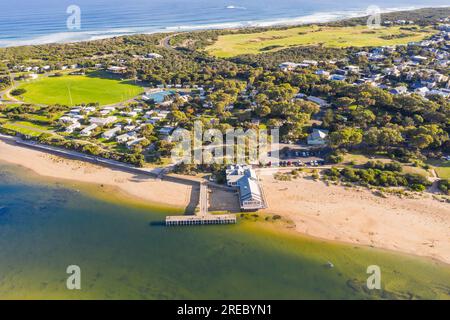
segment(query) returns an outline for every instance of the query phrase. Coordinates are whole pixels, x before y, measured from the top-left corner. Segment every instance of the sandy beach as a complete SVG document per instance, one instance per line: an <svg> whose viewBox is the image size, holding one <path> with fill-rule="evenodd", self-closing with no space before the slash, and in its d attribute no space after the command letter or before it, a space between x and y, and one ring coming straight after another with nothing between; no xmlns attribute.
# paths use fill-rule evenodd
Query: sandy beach
<svg viewBox="0 0 450 320"><path fill-rule="evenodd" d="M389 195L385 198L374 195L370 190L343 187L334 185L328 186L323 182L304 178L291 181L279 181L268 175L262 175L261 179L269 207L268 212L279 214L292 220L295 224L295 230L301 233L320 238L376 247L422 256L430 257L450 264L450 205L433 199L429 194L412 199Z"/></svg>
<svg viewBox="0 0 450 320"><path fill-rule="evenodd" d="M42 176L61 179L74 180L82 182L109 186L117 188L131 196L148 202L154 204L168 205L173 207L182 208L187 207L190 201L192 188L190 185L158 180L146 175L139 175L112 169L81 161L62 158L54 155L31 149L14 145L0 140L0 160L10 163L19 165L29 169Z"/></svg>
<svg viewBox="0 0 450 320"><path fill-rule="evenodd" d="M311 236L329 240L370 246L433 258L450 264L450 205L433 199L428 195L415 199L402 199L394 195L382 198L365 189L346 188L341 186L328 186L323 183L307 179L301 179L290 181L279 181L274 179L272 175L261 175L261 180L269 207L266 212L272 214L278 214L294 222L296 231ZM154 179L79 161L66 159L39 151L18 146L0 141L0 160L19 165L32 170L42 176L78 181L114 187L128 195L151 203L183 208L187 208L191 202L192 186ZM236 212L237 206L235 195L227 192L215 192L211 197L210 210L230 210Z"/></svg>

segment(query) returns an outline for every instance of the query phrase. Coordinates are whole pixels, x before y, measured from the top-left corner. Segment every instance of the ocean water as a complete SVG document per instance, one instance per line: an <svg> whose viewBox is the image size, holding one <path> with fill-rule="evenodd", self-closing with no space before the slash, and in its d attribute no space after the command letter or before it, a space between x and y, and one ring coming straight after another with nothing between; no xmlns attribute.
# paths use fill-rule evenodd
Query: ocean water
<svg viewBox="0 0 450 320"><path fill-rule="evenodd" d="M175 210L140 205L110 196L112 192L102 191L102 187L85 186L37 177L22 168L0 164L0 299L119 299L346 299L413 298L450 299L450 266L426 259L373 249L314 240L285 232L268 224L242 222L234 226L216 226L169 228L157 225L168 214L173 214ZM367 277L366 270L369 265L379 265L382 273L382 291L364 289ZM81 267L81 290L70 291L66 288L67 272L69 264ZM326 266L328 260L334 264L333 269Z"/></svg>
<svg viewBox="0 0 450 320"><path fill-rule="evenodd" d="M0 0L0 46L10 46L99 39L118 35L213 28L220 28L258 25L263 26L286 23L319 22L364 15L368 7L375 5L384 11L449 5L448 0L360 0L356 1L344 0L340 1L330 0L181 0L24 0L15 3L7 0ZM77 5L81 11L81 30L67 30L67 8L71 5Z"/></svg>

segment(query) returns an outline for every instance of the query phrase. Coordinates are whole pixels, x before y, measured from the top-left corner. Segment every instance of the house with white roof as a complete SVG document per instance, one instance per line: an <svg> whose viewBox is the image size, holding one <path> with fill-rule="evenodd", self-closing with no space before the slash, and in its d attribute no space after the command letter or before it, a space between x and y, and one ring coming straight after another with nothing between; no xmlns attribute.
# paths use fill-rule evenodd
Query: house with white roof
<svg viewBox="0 0 450 320"><path fill-rule="evenodd" d="M117 74L121 74L126 72L127 68L125 67L116 66L112 66L108 68L107 71L111 73Z"/></svg>
<svg viewBox="0 0 450 320"><path fill-rule="evenodd" d="M132 139L126 142L126 147L129 148L130 148L135 145L140 143L145 140L146 140L146 139L142 137L143 138L138 138Z"/></svg>
<svg viewBox="0 0 450 320"><path fill-rule="evenodd" d="M420 95L425 96L430 90L426 87L425 86L423 87L417 88L414 92Z"/></svg>
<svg viewBox="0 0 450 320"><path fill-rule="evenodd" d="M315 71L315 74L326 78L329 79L330 75L330 72L323 70L319 70Z"/></svg>
<svg viewBox="0 0 450 320"><path fill-rule="evenodd" d="M295 69L300 66L298 63L288 62L284 62L279 65L279 68L283 71L291 71Z"/></svg>
<svg viewBox="0 0 450 320"><path fill-rule="evenodd" d="M91 124L95 124L99 126L105 126L109 124L114 123L117 119L118 118L114 116L110 116L106 118L102 118L94 117L90 118L89 121Z"/></svg>
<svg viewBox="0 0 450 320"><path fill-rule="evenodd" d="M404 86L400 86L395 88L394 88L390 90L390 93L395 95L406 94L408 91L406 87Z"/></svg>
<svg viewBox="0 0 450 320"><path fill-rule="evenodd" d="M102 135L102 137L109 140L116 136L122 129L120 125L117 126L109 130L104 132Z"/></svg>
<svg viewBox="0 0 450 320"><path fill-rule="evenodd" d="M307 141L308 145L324 145L327 143L326 139L328 135L328 130L317 129L313 129L313 132L308 136Z"/></svg>
<svg viewBox="0 0 450 320"><path fill-rule="evenodd" d="M312 96L308 96L307 100L311 102L315 103L321 106L321 107L325 107L329 105L328 102L323 99L322 99L318 97Z"/></svg>
<svg viewBox="0 0 450 320"><path fill-rule="evenodd" d="M78 122L74 122L66 128L65 132L70 134L71 133L72 133L77 129L81 127L81 124Z"/></svg>
<svg viewBox="0 0 450 320"><path fill-rule="evenodd" d="M116 142L121 143L125 143L131 140L137 139L136 138L136 132L130 132L123 134L116 137Z"/></svg>
<svg viewBox="0 0 450 320"><path fill-rule="evenodd" d="M80 132L81 136L87 136L85 137L91 136L93 130L94 130L99 126L95 124L93 124L89 125L89 126L85 128Z"/></svg>
<svg viewBox="0 0 450 320"><path fill-rule="evenodd" d="M146 55L146 58L149 59L158 59L163 58L163 56L157 53L150 53Z"/></svg>

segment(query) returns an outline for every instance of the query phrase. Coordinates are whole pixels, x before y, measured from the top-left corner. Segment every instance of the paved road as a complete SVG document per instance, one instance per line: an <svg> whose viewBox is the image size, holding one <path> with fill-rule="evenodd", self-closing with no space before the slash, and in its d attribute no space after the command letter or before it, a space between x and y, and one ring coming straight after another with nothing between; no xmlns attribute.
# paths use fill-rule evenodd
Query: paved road
<svg viewBox="0 0 450 320"><path fill-rule="evenodd" d="M285 167L278 167L258 168L254 170L261 175L270 175L274 174L278 172L291 172L292 170L299 169L314 169L321 170L330 169L333 167L330 165L326 165L322 166L303 166L299 167L295 166Z"/></svg>
<svg viewBox="0 0 450 320"><path fill-rule="evenodd" d="M175 34L170 34L165 37L164 38L160 40L159 46L163 47L170 50L176 50L170 44L170 39L175 36L179 34L180 33L173 33Z"/></svg>

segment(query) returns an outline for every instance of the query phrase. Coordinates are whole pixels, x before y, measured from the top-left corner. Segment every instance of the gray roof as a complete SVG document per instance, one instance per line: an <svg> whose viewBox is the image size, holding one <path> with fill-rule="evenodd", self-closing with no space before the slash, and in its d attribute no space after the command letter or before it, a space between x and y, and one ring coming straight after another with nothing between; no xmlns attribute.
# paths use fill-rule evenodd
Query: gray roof
<svg viewBox="0 0 450 320"><path fill-rule="evenodd" d="M238 180L238 184L240 192L240 197L241 205L246 201L251 201L253 200L262 202L262 198L261 191L258 184L256 180L253 179L246 176Z"/></svg>

